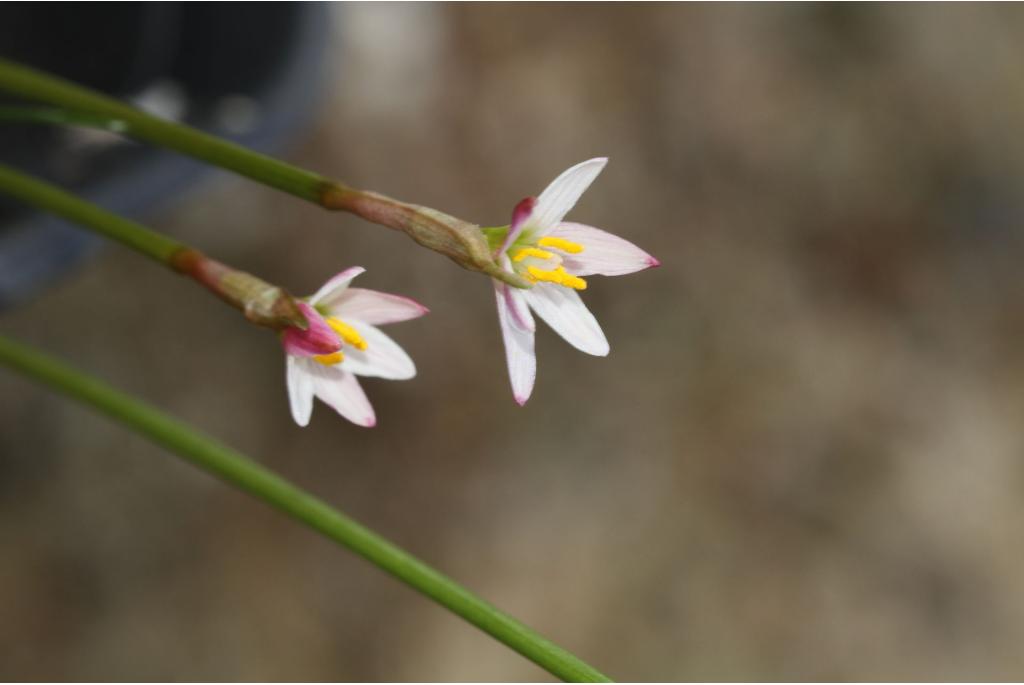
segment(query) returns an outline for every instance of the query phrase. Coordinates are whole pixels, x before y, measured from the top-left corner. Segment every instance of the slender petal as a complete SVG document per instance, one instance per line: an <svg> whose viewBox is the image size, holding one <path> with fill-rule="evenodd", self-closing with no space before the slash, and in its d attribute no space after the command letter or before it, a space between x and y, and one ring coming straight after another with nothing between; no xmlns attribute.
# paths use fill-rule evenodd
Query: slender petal
<svg viewBox="0 0 1024 685"><path fill-rule="evenodd" d="M367 343L367 350L361 350L347 345L344 349L345 358L340 368L360 376L368 376L396 380L404 380L416 376L416 369L414 363L405 351L387 335L374 326L367 323L350 318L348 322L356 329Z"/></svg>
<svg viewBox="0 0 1024 685"><path fill-rule="evenodd" d="M509 375L515 401L521 405L525 404L532 392L536 375L536 358L534 348L535 335L533 331L524 330L515 323L506 298L501 289L509 287L495 283L495 289L499 321L505 348Z"/></svg>
<svg viewBox="0 0 1024 685"><path fill-rule="evenodd" d="M299 426L308 426L312 411L314 392L312 375L305 369L305 365L315 363L310 361L287 355L286 360L286 381L292 417Z"/></svg>
<svg viewBox="0 0 1024 685"><path fill-rule="evenodd" d="M341 342L337 335L314 308L305 302L297 301L297 305L308 321L308 327L305 331L295 328L287 328L282 335L282 343L286 352L291 355L303 357L332 353L339 350L341 346Z"/></svg>
<svg viewBox="0 0 1024 685"><path fill-rule="evenodd" d="M610 276L623 275L660 265L658 260L627 240L602 230L582 224L563 222L550 234L554 237L562 238L583 246L582 253L563 255L563 264L569 273L579 276L585 276L595 274Z"/></svg>
<svg viewBox="0 0 1024 685"><path fill-rule="evenodd" d="M528 229L535 233L536 237L541 237L554 230L602 170L607 163L607 158L595 158L578 164L565 171L559 176L541 193L528 223Z"/></svg>
<svg viewBox="0 0 1024 685"><path fill-rule="evenodd" d="M510 316L510 321L518 328L523 331L531 333L535 331L535 322L525 298L523 291L505 284L495 284L500 290L507 306Z"/></svg>
<svg viewBox="0 0 1024 685"><path fill-rule="evenodd" d="M305 366L310 372L316 396L330 406L342 416L355 424L372 428L376 423L375 413L356 377L339 366L326 366L306 359Z"/></svg>
<svg viewBox="0 0 1024 685"><path fill-rule="evenodd" d="M428 308L409 298L362 288L349 288L337 298L332 297L333 306L328 309L330 315L346 320L354 319L375 325L394 323L416 318L429 312Z"/></svg>
<svg viewBox="0 0 1024 685"><path fill-rule="evenodd" d="M526 299L535 312L564 339L579 350L595 356L606 356L609 352L609 345L597 321L574 290L553 284L539 283L525 293Z"/></svg>
<svg viewBox="0 0 1024 685"><path fill-rule="evenodd" d="M366 271L363 267L355 266L347 269L339 273L330 279L313 295L309 299L309 303L313 305L323 305L325 308L330 309L335 299L342 296L352 280L359 275Z"/></svg>

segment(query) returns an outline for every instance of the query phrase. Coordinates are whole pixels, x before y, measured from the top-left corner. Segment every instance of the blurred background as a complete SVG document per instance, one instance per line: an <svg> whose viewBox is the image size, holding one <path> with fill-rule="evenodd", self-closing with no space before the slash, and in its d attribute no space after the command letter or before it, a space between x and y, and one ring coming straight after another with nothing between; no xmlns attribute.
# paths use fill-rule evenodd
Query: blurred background
<svg viewBox="0 0 1024 685"><path fill-rule="evenodd" d="M301 294L350 264L368 267L358 285L412 295L432 308L430 316L389 330L416 360L420 374L411 382L364 381L381 422L374 430L357 429L318 404L310 428L298 429L289 418L280 345L192 284L115 245L0 315L3 332L65 358L221 438L383 533L617 679L632 680L1017 680L1024 669L1024 428L1024 296L1021 180L1024 169L1024 16L1020 8L988 5L350 5L332 6L319 102L280 154L302 166L486 225L507 222L512 206L575 162L605 154L612 161L570 218L621 234L660 258L663 267L623 278L592 278L585 296L612 344L606 360L579 354L546 328L538 333L539 377L533 399L522 409L511 400L489 282L389 231L221 173L145 218L151 225ZM23 680L546 680L547 674L370 566L86 409L3 370L0 380L0 678Z"/></svg>

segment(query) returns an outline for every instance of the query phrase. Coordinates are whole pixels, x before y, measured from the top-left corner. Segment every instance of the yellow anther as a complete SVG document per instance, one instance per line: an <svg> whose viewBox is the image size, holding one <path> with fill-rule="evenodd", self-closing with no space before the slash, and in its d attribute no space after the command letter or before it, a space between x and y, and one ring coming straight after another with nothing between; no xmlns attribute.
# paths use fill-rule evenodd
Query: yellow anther
<svg viewBox="0 0 1024 685"><path fill-rule="evenodd" d="M540 239L537 244L544 247L550 247L572 254L577 254L583 251L584 247L577 243L557 237L546 236Z"/></svg>
<svg viewBox="0 0 1024 685"><path fill-rule="evenodd" d="M528 266L527 270L532 280L537 281L549 282L553 283L577 290L581 290L586 289L587 285L585 280L567 273L563 267L559 267L554 270L544 270L534 266Z"/></svg>
<svg viewBox="0 0 1024 685"><path fill-rule="evenodd" d="M326 366L333 366L343 361L344 355L340 351L324 355L317 355L313 357L314 360Z"/></svg>
<svg viewBox="0 0 1024 685"><path fill-rule="evenodd" d="M367 343L355 328L339 319L333 317L325 318L327 324L340 336L343 341L361 350L367 349Z"/></svg>
<svg viewBox="0 0 1024 685"><path fill-rule="evenodd" d="M554 256L553 253L533 247L523 247L513 257L513 262L519 262L528 257L534 257L545 260L550 259Z"/></svg>
<svg viewBox="0 0 1024 685"><path fill-rule="evenodd" d="M587 282L582 278L566 273L561 283L561 285L577 290L585 290L587 287Z"/></svg>

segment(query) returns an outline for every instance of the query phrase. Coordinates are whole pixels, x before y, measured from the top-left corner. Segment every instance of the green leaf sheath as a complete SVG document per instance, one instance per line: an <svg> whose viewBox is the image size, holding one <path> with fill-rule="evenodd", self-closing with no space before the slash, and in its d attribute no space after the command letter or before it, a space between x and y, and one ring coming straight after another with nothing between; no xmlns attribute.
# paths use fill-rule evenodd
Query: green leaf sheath
<svg viewBox="0 0 1024 685"><path fill-rule="evenodd" d="M111 417L209 473L265 502L354 552L505 644L557 677L569 682L610 682L603 674L388 541L320 500L241 454L159 411L57 360L0 335L0 362L11 368Z"/></svg>

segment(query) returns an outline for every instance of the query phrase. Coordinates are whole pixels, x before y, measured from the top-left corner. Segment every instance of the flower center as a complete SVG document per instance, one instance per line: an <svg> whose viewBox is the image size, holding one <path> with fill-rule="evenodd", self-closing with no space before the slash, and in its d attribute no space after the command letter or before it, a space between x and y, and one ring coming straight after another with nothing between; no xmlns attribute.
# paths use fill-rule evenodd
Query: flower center
<svg viewBox="0 0 1024 685"><path fill-rule="evenodd" d="M325 321L331 329L335 331L341 340L343 344L348 344L360 350L366 350L368 346L365 340L353 326L335 317L325 317ZM317 355L312 357L318 362L326 366L332 366L344 361L344 355L340 350L333 353L325 355Z"/></svg>
<svg viewBox="0 0 1024 685"><path fill-rule="evenodd" d="M562 257L556 253L540 247L550 248L568 254L577 254L585 250L582 245L557 237L546 236L539 239L536 244L520 247L512 256L512 261L516 270L532 282L548 282L577 290L584 290L588 286L584 279L568 273L562 265Z"/></svg>

